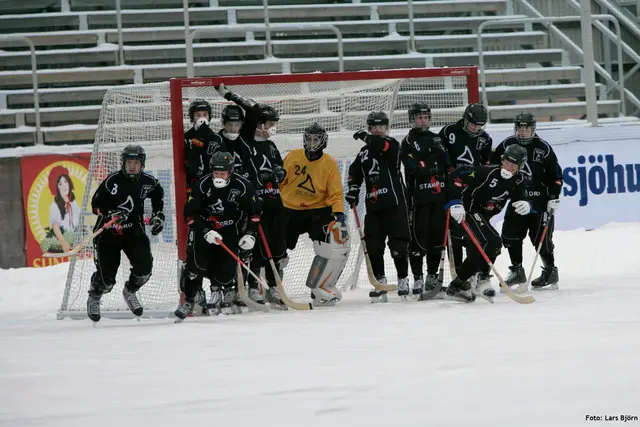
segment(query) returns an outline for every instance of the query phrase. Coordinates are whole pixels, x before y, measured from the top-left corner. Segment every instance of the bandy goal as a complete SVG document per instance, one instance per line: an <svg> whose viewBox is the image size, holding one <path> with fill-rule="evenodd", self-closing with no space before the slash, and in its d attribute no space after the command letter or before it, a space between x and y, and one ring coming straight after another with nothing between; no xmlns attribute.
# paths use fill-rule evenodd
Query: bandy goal
<svg viewBox="0 0 640 427"><path fill-rule="evenodd" d="M154 266L150 281L137 293L147 316L165 317L175 309L180 299L179 282L180 261L186 258L187 227L183 217L183 208L186 201L186 180L184 168L184 133L191 125L187 114L188 104L197 99L204 99L212 105L211 128L215 131L221 127L220 120L221 111L229 102L220 97L214 88L222 83L232 91L241 95L272 106L279 111L281 117L273 140L284 158L290 150L302 147L302 135L305 128L314 122L321 124L329 134L327 152L337 159L345 186L349 165L363 144L353 139L353 132L366 128L366 115L372 111L385 111L390 117L390 134L401 141L410 129L407 111L410 104L417 101L427 102L432 109L432 129L461 119L465 106L470 102L478 102L477 67L459 67L330 73L291 74L177 79L164 83L113 87L104 97L91 160L81 216L75 241L83 241L90 233L96 218L91 212L90 204L91 196L101 181L111 172L120 169L120 153L127 144L141 144L147 152L146 170L158 178L165 189L165 229L159 236L151 237ZM82 252L72 258L58 318L86 318L86 302L91 276L95 271L90 244ZM290 261L285 270L283 280L288 296L295 301L310 301L310 293L304 284L314 255L312 241L302 235L296 249L289 252ZM345 205L351 237L351 253L338 285L342 291L357 288L370 288L357 230L349 207ZM129 273L129 265L123 255L116 286L102 298L102 316L113 318L133 317L122 298L121 291ZM391 284L396 270L388 254L384 264ZM362 198L357 208L361 219L366 215ZM151 208L147 205L147 217L151 216Z"/></svg>

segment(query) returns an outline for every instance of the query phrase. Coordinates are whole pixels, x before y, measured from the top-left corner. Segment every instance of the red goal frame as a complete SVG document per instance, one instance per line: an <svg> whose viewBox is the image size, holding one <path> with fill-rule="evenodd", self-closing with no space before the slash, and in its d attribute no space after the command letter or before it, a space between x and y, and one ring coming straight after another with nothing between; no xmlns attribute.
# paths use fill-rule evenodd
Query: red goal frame
<svg viewBox="0 0 640 427"><path fill-rule="evenodd" d="M231 86L238 85L270 84L366 80L401 79L462 76L466 77L468 103L474 103L479 102L478 82L478 69L475 65L467 67L433 68L385 70L345 72L313 73L264 75L228 76L197 78L170 78L171 121L174 164L174 177L176 212L176 231L179 259L184 261L186 257L186 239L188 228L183 215L183 207L186 202L186 172L184 168L184 129L182 88L193 87L217 86L221 83Z"/></svg>

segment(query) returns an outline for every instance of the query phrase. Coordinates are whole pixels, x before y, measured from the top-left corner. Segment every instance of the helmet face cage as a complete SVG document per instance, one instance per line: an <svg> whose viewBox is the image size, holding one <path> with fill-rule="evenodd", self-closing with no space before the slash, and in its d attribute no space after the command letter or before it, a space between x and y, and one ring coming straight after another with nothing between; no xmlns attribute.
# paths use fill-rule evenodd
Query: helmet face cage
<svg viewBox="0 0 640 427"><path fill-rule="evenodd" d="M430 125L431 115L431 109L426 103L418 102L411 105L408 111L408 114L410 125L414 128L422 130L428 130ZM421 125L421 126L416 125L415 118L421 116L425 116L429 119L429 123L425 126Z"/></svg>
<svg viewBox="0 0 640 427"><path fill-rule="evenodd" d="M520 144L526 145L531 142L535 134L536 126L536 119L534 115L530 113L520 113L516 118L514 122L514 135Z"/></svg>
<svg viewBox="0 0 640 427"><path fill-rule="evenodd" d="M482 104L477 103L473 103L468 105L465 110L463 115L464 123L464 129L469 135L474 136L480 135L482 133L484 125L486 124L488 117L488 113L486 107ZM470 125L481 126L476 130L469 130Z"/></svg>
<svg viewBox="0 0 640 427"><path fill-rule="evenodd" d="M139 145L127 145L123 150L121 154L121 170L128 178L133 179L137 179L140 175L144 169L146 161L146 155L145 151L143 147ZM127 172L126 164L127 160L139 160L141 164L141 168L138 173L134 174Z"/></svg>
<svg viewBox="0 0 640 427"><path fill-rule="evenodd" d="M188 110L189 117L192 123L194 123L194 117L196 112L200 111L204 111L208 112L209 120L211 120L212 111L211 106L207 101L203 100L196 100L191 103L189 107L189 112Z"/></svg>
<svg viewBox="0 0 640 427"><path fill-rule="evenodd" d="M327 146L328 136L323 127L315 123L305 130L303 137L303 145L304 149L310 152L315 152L323 149Z"/></svg>

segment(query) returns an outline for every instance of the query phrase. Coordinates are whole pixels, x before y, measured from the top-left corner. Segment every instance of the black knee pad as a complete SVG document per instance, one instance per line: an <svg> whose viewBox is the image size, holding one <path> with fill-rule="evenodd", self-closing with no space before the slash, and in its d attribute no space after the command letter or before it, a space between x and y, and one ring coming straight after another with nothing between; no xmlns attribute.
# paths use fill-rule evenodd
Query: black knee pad
<svg viewBox="0 0 640 427"><path fill-rule="evenodd" d="M115 278L104 278L99 275L98 272L94 272L91 277L91 281L90 292L97 294L104 294L108 293L112 290L116 283Z"/></svg>
<svg viewBox="0 0 640 427"><path fill-rule="evenodd" d="M131 273L128 280L126 284L127 290L130 292L136 292L145 284L146 284L151 276L151 273L143 275L136 275Z"/></svg>

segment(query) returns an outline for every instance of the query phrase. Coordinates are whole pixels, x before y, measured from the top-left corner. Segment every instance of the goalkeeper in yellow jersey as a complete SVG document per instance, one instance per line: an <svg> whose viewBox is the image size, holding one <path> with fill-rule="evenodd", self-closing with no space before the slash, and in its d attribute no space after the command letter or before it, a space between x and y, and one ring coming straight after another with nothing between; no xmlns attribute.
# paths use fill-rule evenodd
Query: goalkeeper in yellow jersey
<svg viewBox="0 0 640 427"><path fill-rule="evenodd" d="M286 172L286 178L280 185L280 192L284 208L287 249L294 249L300 235L307 233L313 242L315 255L305 285L311 289L311 295L316 306L331 306L341 299L341 294L335 287L346 263L350 248L350 243L344 213L342 179L336 160L330 155L322 151L327 147L328 135L324 128L315 122L305 129L303 137L303 149L294 149L284 159L283 166Z"/></svg>

